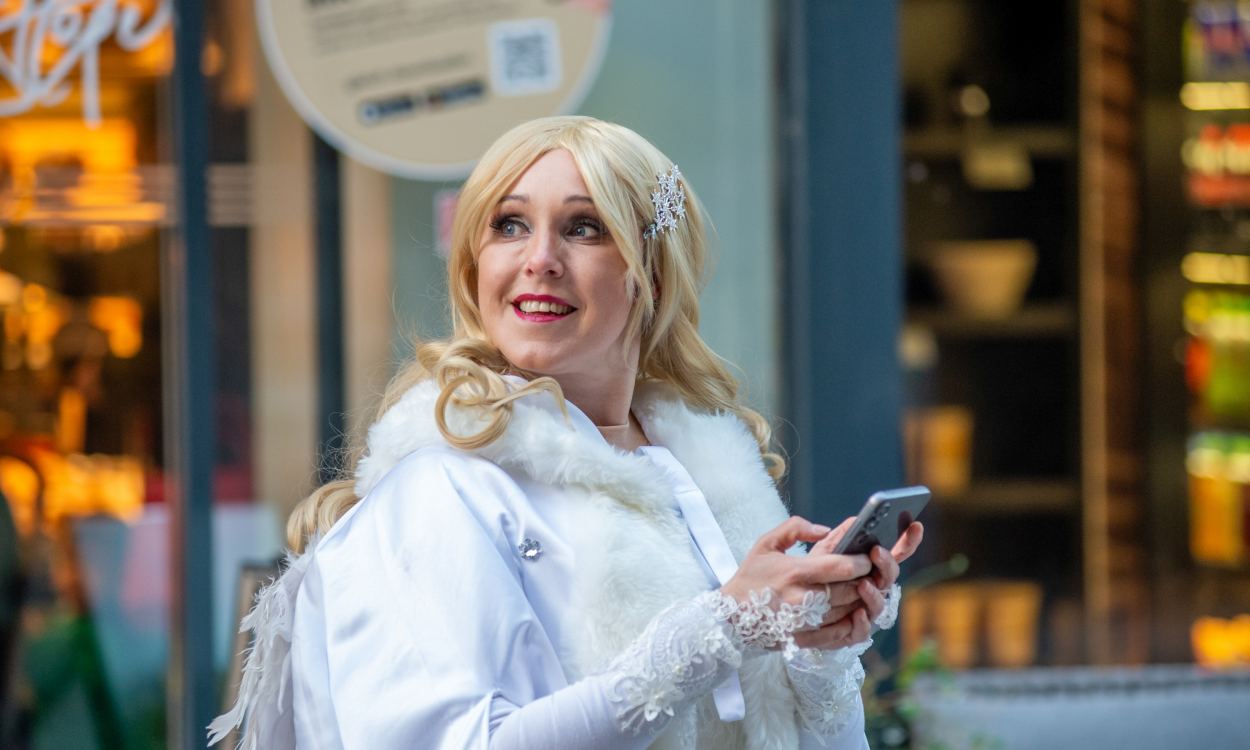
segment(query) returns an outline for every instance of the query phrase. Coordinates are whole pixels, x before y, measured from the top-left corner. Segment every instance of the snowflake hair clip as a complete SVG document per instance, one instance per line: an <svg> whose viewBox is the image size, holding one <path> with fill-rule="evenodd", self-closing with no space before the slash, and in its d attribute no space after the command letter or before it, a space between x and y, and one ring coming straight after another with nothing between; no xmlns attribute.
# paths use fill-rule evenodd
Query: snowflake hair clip
<svg viewBox="0 0 1250 750"><path fill-rule="evenodd" d="M668 229L676 229L679 218L686 216L685 205L686 198L684 189L680 183L681 172L675 163L668 174L658 176L659 188L650 195L655 211L655 220L644 230L644 239L651 239L661 234Z"/></svg>

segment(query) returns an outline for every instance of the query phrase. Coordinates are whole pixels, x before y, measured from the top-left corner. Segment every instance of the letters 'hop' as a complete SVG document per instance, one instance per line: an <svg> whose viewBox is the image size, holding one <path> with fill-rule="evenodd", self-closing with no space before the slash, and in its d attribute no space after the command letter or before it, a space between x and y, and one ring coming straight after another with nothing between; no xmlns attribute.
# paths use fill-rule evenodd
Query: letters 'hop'
<svg viewBox="0 0 1250 750"><path fill-rule="evenodd" d="M652 239L668 229L675 229L680 218L685 216L685 191L680 183L681 173L678 167L674 164L668 175L658 175L659 189L651 194L651 199L655 209L655 220L645 228L644 239Z"/></svg>

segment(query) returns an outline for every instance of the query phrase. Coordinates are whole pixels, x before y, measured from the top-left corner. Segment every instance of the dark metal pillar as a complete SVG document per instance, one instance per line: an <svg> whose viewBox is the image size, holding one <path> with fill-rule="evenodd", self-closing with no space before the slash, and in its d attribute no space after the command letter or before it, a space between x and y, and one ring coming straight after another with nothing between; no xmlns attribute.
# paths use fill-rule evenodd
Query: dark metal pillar
<svg viewBox="0 0 1250 750"><path fill-rule="evenodd" d="M782 209L787 267L785 301L787 416L797 432L788 487L796 512L831 525L856 511L871 491L900 484L903 475L900 444L901 374L895 351L903 310L897 0L794 0L785 4L781 25L783 81L782 113L784 189Z"/></svg>
<svg viewBox="0 0 1250 750"><path fill-rule="evenodd" d="M178 199L179 236L167 245L163 258L165 387L167 398L166 464L170 469L172 630L168 693L169 747L190 749L204 747L206 727L218 709L212 655L212 609L211 590L213 473L216 456L216 342L214 320L214 269L207 222L208 102L200 68L204 23L203 0L176 0L174 26L176 56L173 75L175 161L180 172Z"/></svg>
<svg viewBox="0 0 1250 750"><path fill-rule="evenodd" d="M323 483L337 476L340 467L345 425L345 392L343 330L341 191L340 155L335 148L314 133L313 139L315 184L316 260L316 304L317 336L319 453L320 457L319 477Z"/></svg>

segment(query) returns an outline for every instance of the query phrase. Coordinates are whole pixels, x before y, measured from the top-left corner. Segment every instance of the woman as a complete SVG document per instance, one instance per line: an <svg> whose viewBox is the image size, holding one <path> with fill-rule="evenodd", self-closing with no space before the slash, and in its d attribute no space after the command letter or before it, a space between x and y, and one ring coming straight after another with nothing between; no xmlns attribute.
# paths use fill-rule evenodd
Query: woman
<svg viewBox="0 0 1250 750"><path fill-rule="evenodd" d="M427 344L392 383L351 477L318 489L292 516L288 536L297 556L244 624L258 633L237 706L213 725L217 739L250 712L245 740L258 747L481 748L797 747L812 742L864 747L858 654L867 647L873 619L893 620L886 601L902 561L918 546L923 531L915 524L892 552L877 547L869 557L831 554L841 531L787 516L773 484L785 469L762 418L739 403L734 380L697 334L697 298L704 261L703 211L674 164L627 128L582 117L559 117L522 124L495 142L464 185L457 210L449 269L455 334L450 341ZM800 542L814 543L810 554L785 554Z"/></svg>

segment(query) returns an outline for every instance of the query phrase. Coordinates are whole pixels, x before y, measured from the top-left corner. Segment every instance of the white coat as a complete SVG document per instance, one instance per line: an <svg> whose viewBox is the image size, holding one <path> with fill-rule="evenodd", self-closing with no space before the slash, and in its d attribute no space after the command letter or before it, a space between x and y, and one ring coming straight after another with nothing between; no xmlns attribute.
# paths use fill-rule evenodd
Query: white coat
<svg viewBox="0 0 1250 750"><path fill-rule="evenodd" d="M258 690L283 689L278 709L252 714L264 747L298 746L324 748L488 747L490 728L510 709L530 703L605 669L667 606L715 587L674 501L674 481L643 453L626 454L614 449L572 403L567 421L549 394L535 394L513 402L511 424L499 440L475 452L458 451L445 444L432 417L437 388L428 381L412 388L369 430L367 452L356 470L359 501L274 588L285 592L260 603L274 615L254 614L253 627L269 616L290 639L290 674ZM758 537L788 517L751 434L737 417L692 412L667 387L644 383L635 395L634 411L651 443L669 450L701 490L735 558L740 561ZM794 748L811 744L796 715L796 698L780 655L771 653L744 661L739 672L746 709L742 722L721 722L709 694L675 716L653 747ZM833 739L839 748L865 748L861 708L856 694L853 721ZM448 421L458 434L475 431L473 414L452 409Z"/></svg>

